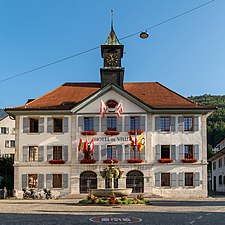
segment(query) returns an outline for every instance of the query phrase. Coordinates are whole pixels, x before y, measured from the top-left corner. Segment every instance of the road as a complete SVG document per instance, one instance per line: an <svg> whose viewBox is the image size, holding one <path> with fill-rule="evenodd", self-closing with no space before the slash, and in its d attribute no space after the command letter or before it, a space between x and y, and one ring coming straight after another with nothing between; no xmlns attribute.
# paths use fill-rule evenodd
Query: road
<svg viewBox="0 0 225 225"><path fill-rule="evenodd" d="M40 200L0 200L0 225L59 225L96 224L130 224L165 225L225 225L225 197L223 198L210 198L195 200L183 200L161 199L150 199L152 204L153 205L144 205L100 206L81 206L77 205L77 199Z"/></svg>

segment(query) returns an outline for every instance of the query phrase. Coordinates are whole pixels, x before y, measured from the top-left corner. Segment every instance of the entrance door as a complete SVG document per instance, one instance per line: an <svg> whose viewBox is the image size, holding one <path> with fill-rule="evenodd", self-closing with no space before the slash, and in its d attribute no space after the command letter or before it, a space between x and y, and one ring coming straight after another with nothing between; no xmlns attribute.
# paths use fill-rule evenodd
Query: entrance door
<svg viewBox="0 0 225 225"><path fill-rule="evenodd" d="M131 171L127 173L126 182L126 187L129 188L133 188L132 193L143 193L144 191L144 180L143 173L139 171L135 170Z"/></svg>
<svg viewBox="0 0 225 225"><path fill-rule="evenodd" d="M214 185L213 191L217 191L216 188L216 176L214 176L213 187Z"/></svg>
<svg viewBox="0 0 225 225"><path fill-rule="evenodd" d="M87 193L91 190L89 189L97 189L97 174L94 172L90 171L86 171L80 174L80 193Z"/></svg>

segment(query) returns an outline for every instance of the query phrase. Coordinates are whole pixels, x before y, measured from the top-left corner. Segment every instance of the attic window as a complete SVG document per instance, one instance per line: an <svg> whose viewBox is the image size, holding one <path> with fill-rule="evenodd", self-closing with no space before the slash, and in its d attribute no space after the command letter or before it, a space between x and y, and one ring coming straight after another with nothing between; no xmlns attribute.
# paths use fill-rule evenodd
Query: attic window
<svg viewBox="0 0 225 225"><path fill-rule="evenodd" d="M108 100L106 103L106 104L108 107L109 108L115 108L116 107L118 103L114 100Z"/></svg>

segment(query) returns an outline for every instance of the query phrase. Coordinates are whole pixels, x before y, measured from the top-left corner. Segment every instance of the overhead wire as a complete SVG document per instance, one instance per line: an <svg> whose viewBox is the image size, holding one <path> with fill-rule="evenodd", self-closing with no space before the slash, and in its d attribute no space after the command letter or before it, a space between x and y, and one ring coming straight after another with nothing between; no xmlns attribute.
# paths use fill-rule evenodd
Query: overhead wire
<svg viewBox="0 0 225 225"><path fill-rule="evenodd" d="M32 72L48 67L53 65L67 60L78 56L82 55L100 48L100 46L96 46L96 47L91 48L78 53L72 55L46 64L32 69L26 71L9 77L4 79L0 80L0 83L16 78ZM146 31L150 30L159 26L166 23L170 22L170 21L182 16L183 16L198 9L203 7L216 1L217 0L211 0L209 1L191 9L179 14L161 22L144 29ZM140 30L142 31L139 31L123 37L118 40L123 40L129 38L138 34L144 30Z"/></svg>

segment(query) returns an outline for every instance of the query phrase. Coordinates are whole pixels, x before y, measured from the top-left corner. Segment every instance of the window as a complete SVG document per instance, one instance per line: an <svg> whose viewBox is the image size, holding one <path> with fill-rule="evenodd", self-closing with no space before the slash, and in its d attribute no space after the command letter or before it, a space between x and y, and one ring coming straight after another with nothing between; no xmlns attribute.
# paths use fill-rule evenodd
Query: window
<svg viewBox="0 0 225 225"><path fill-rule="evenodd" d="M163 159L167 158L168 160L170 157L170 146L168 145L162 145L161 148L161 158Z"/></svg>
<svg viewBox="0 0 225 225"><path fill-rule="evenodd" d="M222 175L220 175L219 178L219 185L222 185Z"/></svg>
<svg viewBox="0 0 225 225"><path fill-rule="evenodd" d="M160 120L161 127L161 131L170 131L170 117L161 117Z"/></svg>
<svg viewBox="0 0 225 225"><path fill-rule="evenodd" d="M37 174L28 174L28 188L38 188L38 178Z"/></svg>
<svg viewBox="0 0 225 225"><path fill-rule="evenodd" d="M1 127L0 130L1 134L8 134L9 132L9 128L7 127Z"/></svg>
<svg viewBox="0 0 225 225"><path fill-rule="evenodd" d="M115 130L116 132L117 128L117 118L115 117L107 117L107 130Z"/></svg>
<svg viewBox="0 0 225 225"><path fill-rule="evenodd" d="M5 143L5 147L8 148L14 148L15 146L15 140L6 140Z"/></svg>
<svg viewBox="0 0 225 225"><path fill-rule="evenodd" d="M193 117L184 117L184 131L193 131Z"/></svg>
<svg viewBox="0 0 225 225"><path fill-rule="evenodd" d="M84 117L84 131L94 131L94 118L92 117Z"/></svg>
<svg viewBox="0 0 225 225"><path fill-rule="evenodd" d="M53 146L53 160L58 160L62 159L62 146Z"/></svg>
<svg viewBox="0 0 225 225"><path fill-rule="evenodd" d="M140 128L140 117L130 117L130 130L139 130Z"/></svg>
<svg viewBox="0 0 225 225"><path fill-rule="evenodd" d="M116 152L117 146L115 145L108 145L107 148L107 158L110 159L116 158Z"/></svg>
<svg viewBox="0 0 225 225"><path fill-rule="evenodd" d="M216 170L216 162L213 162L213 170Z"/></svg>
<svg viewBox="0 0 225 225"><path fill-rule="evenodd" d="M63 119L61 118L53 118L53 132L63 132Z"/></svg>
<svg viewBox="0 0 225 225"><path fill-rule="evenodd" d="M194 158L193 145L184 145L184 158L190 159Z"/></svg>
<svg viewBox="0 0 225 225"><path fill-rule="evenodd" d="M161 186L170 186L170 173L161 173Z"/></svg>
<svg viewBox="0 0 225 225"><path fill-rule="evenodd" d="M38 161L38 146L29 146L29 161Z"/></svg>
<svg viewBox="0 0 225 225"><path fill-rule="evenodd" d="M39 122L38 118L29 118L29 128L30 128L29 132L32 133L38 133L39 131L38 126L39 128Z"/></svg>
<svg viewBox="0 0 225 225"><path fill-rule="evenodd" d="M223 183L225 186L225 176L223 176Z"/></svg>
<svg viewBox="0 0 225 225"><path fill-rule="evenodd" d="M223 167L222 166L222 158L220 158L219 161L219 168Z"/></svg>
<svg viewBox="0 0 225 225"><path fill-rule="evenodd" d="M224 158L224 167L225 165L225 156Z"/></svg>
<svg viewBox="0 0 225 225"><path fill-rule="evenodd" d="M62 188L62 174L53 174L53 188Z"/></svg>
<svg viewBox="0 0 225 225"><path fill-rule="evenodd" d="M185 186L194 186L194 174L192 173L185 173Z"/></svg>

